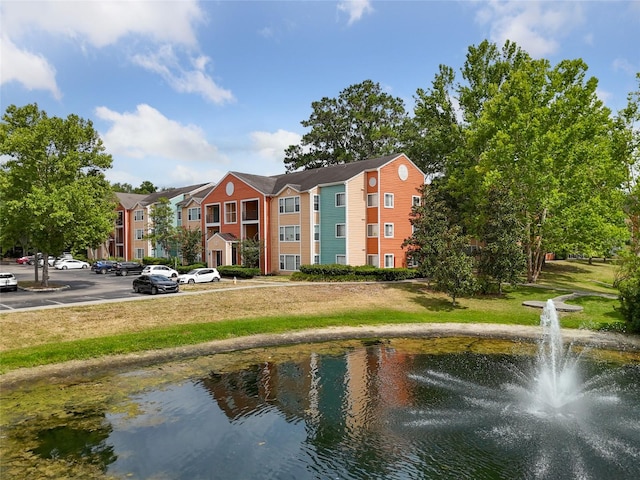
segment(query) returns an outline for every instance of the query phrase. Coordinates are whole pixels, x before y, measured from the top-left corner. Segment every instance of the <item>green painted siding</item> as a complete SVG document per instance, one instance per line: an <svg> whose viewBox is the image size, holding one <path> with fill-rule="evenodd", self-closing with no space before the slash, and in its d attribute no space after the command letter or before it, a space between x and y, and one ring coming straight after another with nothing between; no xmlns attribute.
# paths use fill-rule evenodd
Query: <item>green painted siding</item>
<svg viewBox="0 0 640 480"><path fill-rule="evenodd" d="M322 187L320 190L320 264L331 264L336 262L336 255L341 254L346 254L346 238L336 238L336 223L346 223L346 207L335 207L335 194L341 192L345 192L345 185L335 185L337 186Z"/></svg>

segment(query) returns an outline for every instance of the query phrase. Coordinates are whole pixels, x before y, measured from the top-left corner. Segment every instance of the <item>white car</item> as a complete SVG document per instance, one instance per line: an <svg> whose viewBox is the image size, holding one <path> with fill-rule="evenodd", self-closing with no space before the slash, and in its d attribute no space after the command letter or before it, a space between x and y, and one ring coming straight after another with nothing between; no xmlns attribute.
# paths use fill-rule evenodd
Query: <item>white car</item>
<svg viewBox="0 0 640 480"><path fill-rule="evenodd" d="M142 271L142 275L160 275L164 276L168 278L177 279L179 275L177 271L167 266L163 265L147 265Z"/></svg>
<svg viewBox="0 0 640 480"><path fill-rule="evenodd" d="M183 284L186 283L190 284L220 281L221 277L219 273L216 268L198 268L192 270L185 274L178 276L179 283Z"/></svg>
<svg viewBox="0 0 640 480"><path fill-rule="evenodd" d="M79 260L74 259L68 260L62 260L55 263L55 268L60 270L75 269L87 269L90 267L89 263Z"/></svg>
<svg viewBox="0 0 640 480"><path fill-rule="evenodd" d="M18 287L18 282L16 278L13 273L6 272L2 272L0 275L0 290L6 289L12 291L17 291Z"/></svg>

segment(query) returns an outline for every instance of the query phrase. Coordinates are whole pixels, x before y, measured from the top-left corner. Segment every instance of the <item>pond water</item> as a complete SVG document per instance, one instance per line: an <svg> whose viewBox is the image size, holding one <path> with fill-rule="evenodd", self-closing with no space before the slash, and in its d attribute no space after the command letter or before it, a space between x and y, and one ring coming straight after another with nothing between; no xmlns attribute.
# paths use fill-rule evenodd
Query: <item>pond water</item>
<svg viewBox="0 0 640 480"><path fill-rule="evenodd" d="M538 385L544 375L540 369L540 350L528 344L463 338L440 340L391 340L310 345L211 356L176 372L164 366L137 370L99 381L103 384L138 386L130 392L112 398L103 406L70 406L71 400L57 400L60 412L18 419L4 434L13 440L21 435L31 467L40 463L39 472L65 467L69 477L86 475L136 479L404 479L413 478L498 479L533 478L556 479L640 479L640 359L636 356L603 355L593 351L575 352L556 369L572 368L572 392L562 391L562 401L541 401ZM169 381L154 382L155 377L172 377Z"/></svg>

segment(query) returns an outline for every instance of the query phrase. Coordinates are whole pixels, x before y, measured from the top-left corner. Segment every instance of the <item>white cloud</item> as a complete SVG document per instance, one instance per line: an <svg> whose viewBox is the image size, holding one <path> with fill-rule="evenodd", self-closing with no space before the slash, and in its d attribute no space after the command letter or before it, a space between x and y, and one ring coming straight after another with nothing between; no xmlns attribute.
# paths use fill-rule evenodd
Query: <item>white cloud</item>
<svg viewBox="0 0 640 480"><path fill-rule="evenodd" d="M493 1L481 3L475 19L482 24L489 24L491 40L501 47L507 39L516 43L534 57L539 58L555 53L560 45L559 40L567 35L572 28L583 21L581 6L578 2L550 2Z"/></svg>
<svg viewBox="0 0 640 480"><path fill-rule="evenodd" d="M160 158L180 162L209 162L217 164L227 164L227 158L219 153L216 147L208 143L203 132L199 127L192 125L183 125L173 120L168 119L157 110L148 105L140 104L134 113L121 113L115 112L105 107L98 107L95 113L98 118L111 124L108 130L101 135L108 153L140 160Z"/></svg>
<svg viewBox="0 0 640 480"><path fill-rule="evenodd" d="M132 61L139 66L162 76L171 87L180 93L196 93L201 95L206 99L217 104L234 101L234 97L231 91L219 87L211 77L205 71L210 58L202 55L191 60L192 69L186 69L181 66L179 59L170 45L164 45L155 54L145 55L140 54L132 56Z"/></svg>
<svg viewBox="0 0 640 480"><path fill-rule="evenodd" d="M613 71L622 71L628 74L630 74L635 76L636 72L640 71L640 68L634 66L631 62L626 59L622 58L616 58L613 62Z"/></svg>
<svg viewBox="0 0 640 480"><path fill-rule="evenodd" d="M274 133L259 131L251 132L252 146L252 150L256 152L262 158L272 161L282 163L285 155L285 149L291 145L300 143L302 137L298 134L280 129Z"/></svg>
<svg viewBox="0 0 640 480"><path fill-rule="evenodd" d="M62 96L55 79L56 72L54 67L43 57L18 48L15 45L9 38L3 35L0 41L0 52L2 60L2 67L0 70L0 84L15 82L20 82L27 90L47 90L51 92L54 97L59 100Z"/></svg>
<svg viewBox="0 0 640 480"><path fill-rule="evenodd" d="M191 46L197 44L193 25L205 18L197 0L183 0L176 2L128 0L86 0L80 1L38 0L34 1L22 1L2 2L3 30L14 39L34 28L41 31L83 40L98 48L113 44L125 37L132 34L149 37L159 42L172 42Z"/></svg>
<svg viewBox="0 0 640 480"><path fill-rule="evenodd" d="M373 13L373 8L371 4L371 0L341 0L338 4L337 8L339 12L346 12L349 16L348 25L351 25L361 19L365 13Z"/></svg>

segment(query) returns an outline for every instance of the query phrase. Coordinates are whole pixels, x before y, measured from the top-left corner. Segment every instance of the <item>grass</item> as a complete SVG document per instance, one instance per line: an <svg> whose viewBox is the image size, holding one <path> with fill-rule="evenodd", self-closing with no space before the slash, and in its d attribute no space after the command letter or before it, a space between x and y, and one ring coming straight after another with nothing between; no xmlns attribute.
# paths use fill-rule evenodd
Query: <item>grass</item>
<svg viewBox="0 0 640 480"><path fill-rule="evenodd" d="M611 286L615 272L611 264L589 265L585 262L552 262L545 269L539 286L525 286L507 290L504 296L482 296L460 299L460 305L454 308L446 296L429 290L424 283L313 285L293 285L284 278L277 279L281 286L269 286L263 282L240 282L242 287L252 285L261 287L243 290L229 290L230 282L214 285L186 287L182 290L199 294L155 297L142 301L105 304L0 314L0 324L3 334L0 340L0 374L21 368L189 345L261 333L274 333L322 327L434 322L487 323L536 325L541 311L521 306L523 300L545 300L562 294L557 289L589 291L596 293L616 293ZM588 295L574 301L584 307L584 312L562 316L564 327L621 330L622 318L616 310L617 300Z"/></svg>

